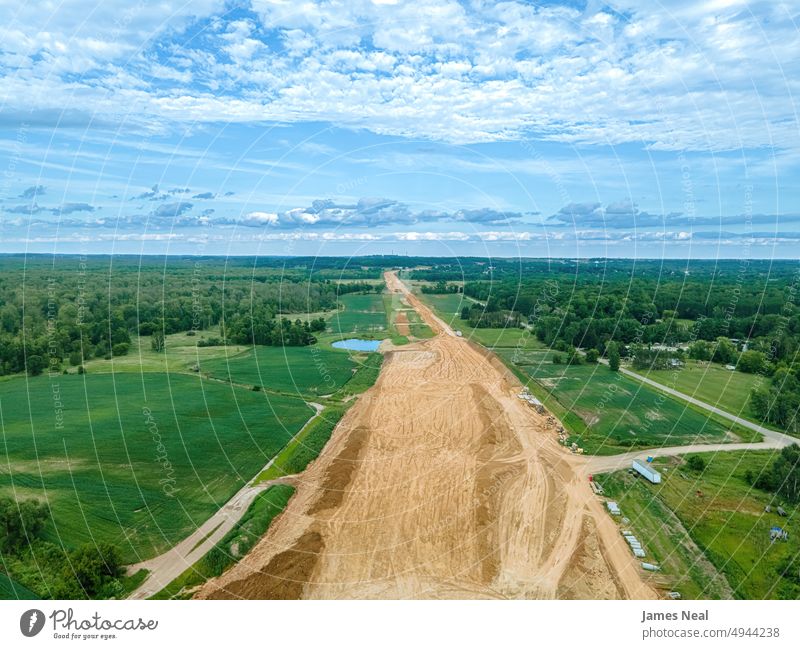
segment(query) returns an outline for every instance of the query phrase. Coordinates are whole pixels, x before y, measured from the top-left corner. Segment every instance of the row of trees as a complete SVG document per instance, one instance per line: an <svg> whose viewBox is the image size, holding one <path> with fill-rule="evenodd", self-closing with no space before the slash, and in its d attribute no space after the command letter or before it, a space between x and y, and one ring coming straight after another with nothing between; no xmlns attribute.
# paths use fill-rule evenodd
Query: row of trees
<svg viewBox="0 0 800 649"><path fill-rule="evenodd" d="M780 495L790 503L795 504L800 503L800 446L794 444L783 448L773 463L758 475L754 475L752 471L748 470L745 476L746 480L758 488Z"/></svg>
<svg viewBox="0 0 800 649"><path fill-rule="evenodd" d="M267 320L258 319L249 314L235 314L230 320L223 323L222 328L224 338L238 344L281 346L304 346L314 344L317 340L314 334L325 330L326 326L324 318L320 318L305 322L298 319L293 322L286 318Z"/></svg>

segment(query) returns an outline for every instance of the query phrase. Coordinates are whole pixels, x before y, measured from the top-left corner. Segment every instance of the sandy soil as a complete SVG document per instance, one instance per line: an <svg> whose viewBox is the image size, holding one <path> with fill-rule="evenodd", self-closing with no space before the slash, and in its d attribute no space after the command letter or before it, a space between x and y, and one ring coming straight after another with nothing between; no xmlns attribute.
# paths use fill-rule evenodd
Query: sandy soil
<svg viewBox="0 0 800 649"><path fill-rule="evenodd" d="M236 567L205 585L197 596L207 598L645 598L655 597L612 521L590 489L583 469L584 459L571 455L559 446L545 419L516 397L519 388L511 374L492 355L460 338L406 289L393 273L386 273L387 287L402 294L438 335L430 340L389 351L377 384L359 398L337 428L329 445L301 477L296 495L259 544Z"/></svg>
<svg viewBox="0 0 800 649"><path fill-rule="evenodd" d="M395 327L397 330L398 334L406 336L410 334L410 330L408 318L404 311L398 311L395 321Z"/></svg>

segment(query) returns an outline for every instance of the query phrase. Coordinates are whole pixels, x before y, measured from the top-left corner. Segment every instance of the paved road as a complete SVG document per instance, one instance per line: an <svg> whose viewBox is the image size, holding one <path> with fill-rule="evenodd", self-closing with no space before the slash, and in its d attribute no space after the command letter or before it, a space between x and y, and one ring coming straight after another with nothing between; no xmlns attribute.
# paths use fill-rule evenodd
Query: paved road
<svg viewBox="0 0 800 649"><path fill-rule="evenodd" d="M146 599L160 591L210 551L238 522L258 495L273 485L290 482L293 476L254 484L255 479L264 471L271 467L280 451L254 477L210 518L185 539L163 554L128 567L128 573L133 574L144 568L150 572L146 580L128 596L128 599ZM322 411L324 407L319 403L308 402L316 411L306 423L287 444L291 443Z"/></svg>
<svg viewBox="0 0 800 649"><path fill-rule="evenodd" d="M681 399L715 414L748 429L761 433L766 439L774 441L780 447L800 442L797 438L773 430L747 420L681 392L666 386L645 376L624 368L619 368L621 373L660 390L670 395ZM607 359L600 359L601 363L607 364ZM729 448L735 445L728 444Z"/></svg>

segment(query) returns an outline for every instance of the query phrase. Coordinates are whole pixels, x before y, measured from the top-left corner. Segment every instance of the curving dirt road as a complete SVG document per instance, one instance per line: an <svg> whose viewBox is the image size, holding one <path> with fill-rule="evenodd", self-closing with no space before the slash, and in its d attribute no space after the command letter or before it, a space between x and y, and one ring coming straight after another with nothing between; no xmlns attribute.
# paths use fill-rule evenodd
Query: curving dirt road
<svg viewBox="0 0 800 649"><path fill-rule="evenodd" d="M388 288L402 293L438 336L388 353L378 382L358 399L337 428L320 457L300 477L296 495L259 544L232 570L205 585L197 596L207 598L650 598L655 596L600 501L592 495L583 468L585 460L564 451L546 420L517 398L518 384L494 357L459 337L403 286L394 273L385 274Z"/></svg>

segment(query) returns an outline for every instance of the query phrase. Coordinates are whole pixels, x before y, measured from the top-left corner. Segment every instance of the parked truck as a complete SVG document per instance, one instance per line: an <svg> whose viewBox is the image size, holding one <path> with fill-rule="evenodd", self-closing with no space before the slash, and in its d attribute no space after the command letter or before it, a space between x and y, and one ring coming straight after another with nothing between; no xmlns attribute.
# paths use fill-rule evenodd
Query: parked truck
<svg viewBox="0 0 800 649"><path fill-rule="evenodd" d="M657 484L661 482L661 474L650 465L635 458L632 463L632 469L647 479L652 483Z"/></svg>

